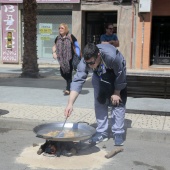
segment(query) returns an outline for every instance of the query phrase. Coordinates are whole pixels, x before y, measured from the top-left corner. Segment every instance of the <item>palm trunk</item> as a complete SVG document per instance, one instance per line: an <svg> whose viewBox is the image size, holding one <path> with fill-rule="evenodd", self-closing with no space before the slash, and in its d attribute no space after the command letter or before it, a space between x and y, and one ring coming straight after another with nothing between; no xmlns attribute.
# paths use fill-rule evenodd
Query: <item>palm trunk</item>
<svg viewBox="0 0 170 170"><path fill-rule="evenodd" d="M24 15L23 13L24 19L24 51L22 68L22 72L21 77L36 78L37 78L40 76L37 62L37 47L36 43L37 39L37 30L36 26L37 18L36 19L37 13L37 4L36 0L23 0L23 5Z"/></svg>

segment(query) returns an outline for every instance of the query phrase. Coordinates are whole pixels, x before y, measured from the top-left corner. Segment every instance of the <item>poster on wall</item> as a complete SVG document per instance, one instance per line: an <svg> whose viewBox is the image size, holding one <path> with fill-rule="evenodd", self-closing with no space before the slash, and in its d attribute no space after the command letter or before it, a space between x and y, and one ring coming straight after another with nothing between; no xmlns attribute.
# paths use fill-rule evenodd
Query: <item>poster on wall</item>
<svg viewBox="0 0 170 170"><path fill-rule="evenodd" d="M40 23L39 26L39 33L41 36L41 40L48 41L50 40L50 36L52 33L52 24L50 23Z"/></svg>
<svg viewBox="0 0 170 170"><path fill-rule="evenodd" d="M18 5L16 4L3 4L1 10L2 19L1 23L2 27L2 61L5 63L18 63L18 30L17 32L18 24Z"/></svg>

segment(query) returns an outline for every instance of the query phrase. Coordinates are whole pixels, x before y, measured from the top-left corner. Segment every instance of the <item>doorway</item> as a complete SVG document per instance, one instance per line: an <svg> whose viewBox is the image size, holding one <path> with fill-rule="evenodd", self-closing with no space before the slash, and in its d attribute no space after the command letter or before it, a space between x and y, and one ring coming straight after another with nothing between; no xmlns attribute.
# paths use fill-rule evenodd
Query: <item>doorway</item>
<svg viewBox="0 0 170 170"><path fill-rule="evenodd" d="M152 20L152 29L151 46L151 66L152 64L159 65L170 65L170 31L170 16L163 17L155 16L154 16Z"/></svg>
<svg viewBox="0 0 170 170"><path fill-rule="evenodd" d="M117 31L117 26L116 28L117 20L117 11L114 11L110 12L86 12L85 15L86 28L85 29L85 44L90 43L88 42L97 44L100 43L100 36L105 33L105 24L108 23L113 23L115 28L115 34Z"/></svg>

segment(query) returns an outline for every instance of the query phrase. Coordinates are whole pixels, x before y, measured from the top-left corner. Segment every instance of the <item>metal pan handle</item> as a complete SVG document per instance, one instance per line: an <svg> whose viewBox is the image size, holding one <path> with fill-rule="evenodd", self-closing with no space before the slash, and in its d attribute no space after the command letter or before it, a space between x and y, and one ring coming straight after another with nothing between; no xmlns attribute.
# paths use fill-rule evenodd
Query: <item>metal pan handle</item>
<svg viewBox="0 0 170 170"><path fill-rule="evenodd" d="M46 137L42 135L37 134L36 137L46 139ZM49 140L54 138L52 137L48 137Z"/></svg>
<svg viewBox="0 0 170 170"><path fill-rule="evenodd" d="M40 138L44 138L44 136L42 135L37 134L36 137Z"/></svg>
<svg viewBox="0 0 170 170"><path fill-rule="evenodd" d="M89 123L84 121L80 121L76 123L87 123L85 124L89 125Z"/></svg>

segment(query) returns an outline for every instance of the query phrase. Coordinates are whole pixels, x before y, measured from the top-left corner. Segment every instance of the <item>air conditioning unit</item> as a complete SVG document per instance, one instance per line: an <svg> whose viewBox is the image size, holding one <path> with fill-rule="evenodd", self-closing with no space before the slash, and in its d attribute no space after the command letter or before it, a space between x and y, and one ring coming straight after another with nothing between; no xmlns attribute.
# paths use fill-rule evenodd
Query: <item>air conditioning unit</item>
<svg viewBox="0 0 170 170"><path fill-rule="evenodd" d="M140 13L145 12L150 12L151 10L151 0L140 0L139 3L139 11Z"/></svg>

